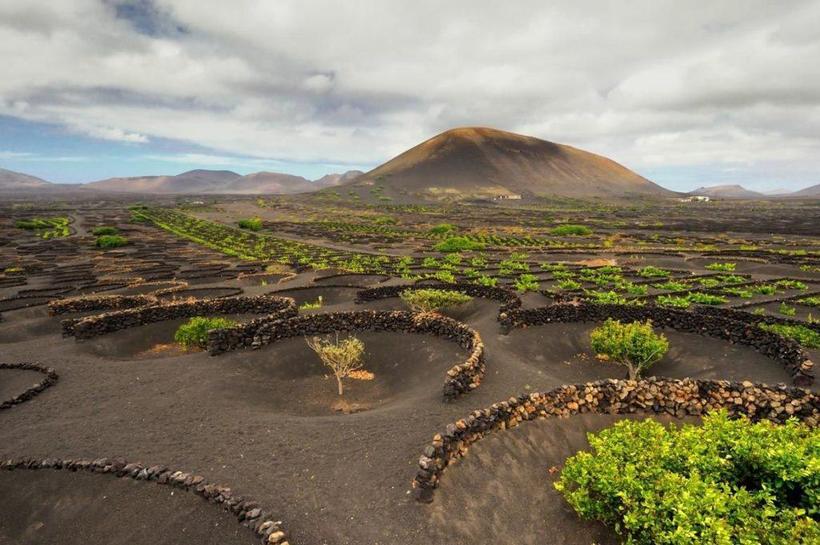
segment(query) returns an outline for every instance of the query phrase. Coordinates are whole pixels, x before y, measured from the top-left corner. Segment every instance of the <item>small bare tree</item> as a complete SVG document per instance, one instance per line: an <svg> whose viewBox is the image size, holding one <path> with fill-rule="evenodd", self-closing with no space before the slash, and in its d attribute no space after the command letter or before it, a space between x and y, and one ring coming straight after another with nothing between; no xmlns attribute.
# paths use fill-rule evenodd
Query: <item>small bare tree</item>
<svg viewBox="0 0 820 545"><path fill-rule="evenodd" d="M359 339L353 336L340 340L337 333L334 339L324 339L320 337L306 338L306 343L319 357L324 364L331 369L337 381L339 397L343 395L343 379L349 376L354 371L361 369L363 365L362 357L364 353L364 343Z"/></svg>

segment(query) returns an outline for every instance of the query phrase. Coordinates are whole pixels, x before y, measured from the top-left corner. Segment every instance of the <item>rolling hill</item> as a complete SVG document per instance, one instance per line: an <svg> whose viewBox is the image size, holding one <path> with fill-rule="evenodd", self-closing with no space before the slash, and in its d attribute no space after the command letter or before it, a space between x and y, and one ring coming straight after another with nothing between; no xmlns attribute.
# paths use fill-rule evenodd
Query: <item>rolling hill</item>
<svg viewBox="0 0 820 545"><path fill-rule="evenodd" d="M258 172L243 176L231 171L198 169L171 176L158 176L114 178L88 183L85 187L96 190L118 192L164 194L290 194L316 191L325 187L329 187L355 178L361 173L357 171L350 171L343 174L329 174L313 182L300 176L271 172Z"/></svg>
<svg viewBox="0 0 820 545"><path fill-rule="evenodd" d="M743 199L758 199L765 198L768 196L759 192L748 190L739 185L734 184L728 185L720 185L705 187L701 187L688 193L690 195L699 195L708 196L712 198Z"/></svg>
<svg viewBox="0 0 820 545"><path fill-rule="evenodd" d="M786 196L791 197L814 198L820 198L820 184L817 184L792 193L787 194Z"/></svg>
<svg viewBox="0 0 820 545"><path fill-rule="evenodd" d="M17 191L24 191L52 187L54 184L33 176L13 171L0 168L0 190Z"/></svg>
<svg viewBox="0 0 820 545"><path fill-rule="evenodd" d="M645 196L663 197L676 195L610 159L569 146L490 128L469 127L448 130L414 147L343 186L364 196L365 192L385 200L492 198L499 199L521 196L614 197Z"/></svg>

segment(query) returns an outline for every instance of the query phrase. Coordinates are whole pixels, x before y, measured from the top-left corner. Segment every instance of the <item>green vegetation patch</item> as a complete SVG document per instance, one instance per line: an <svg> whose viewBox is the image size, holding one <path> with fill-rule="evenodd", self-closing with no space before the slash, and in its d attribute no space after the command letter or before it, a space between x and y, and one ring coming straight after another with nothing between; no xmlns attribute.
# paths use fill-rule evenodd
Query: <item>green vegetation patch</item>
<svg viewBox="0 0 820 545"><path fill-rule="evenodd" d="M666 336L654 332L651 321L624 323L610 318L590 333L591 348L603 359L625 366L628 370L630 379L637 379L650 367L664 356L668 350L669 344Z"/></svg>
<svg viewBox="0 0 820 545"><path fill-rule="evenodd" d="M455 252L479 250L484 249L485 244L474 241L466 237L460 236L456 236L454 237L450 237L436 244L433 248L437 251L444 252Z"/></svg>
<svg viewBox="0 0 820 545"><path fill-rule="evenodd" d="M634 421L624 420L598 433L588 434L591 450L578 453L567 460L555 487L582 518L600 521L614 529L626 543L634 545L808 545L820 542L820 480L818 476L820 449L820 431L791 420L782 426L766 421L752 423L746 419L731 420L724 411L704 416L702 425L665 426L653 420Z"/></svg>
<svg viewBox="0 0 820 545"><path fill-rule="evenodd" d="M429 233L433 235L445 235L451 233L455 233L456 229L454 225L446 223L441 223L429 229Z"/></svg>
<svg viewBox="0 0 820 545"><path fill-rule="evenodd" d="M174 340L187 350L194 348L205 348L207 339L207 334L209 330L228 328L234 326L236 322L227 318L215 317L207 317L197 316L189 319L186 323L179 326L174 336Z"/></svg>
<svg viewBox="0 0 820 545"><path fill-rule="evenodd" d="M646 278L663 278L671 276L671 272L654 266L647 266L638 270L637 273L640 276Z"/></svg>
<svg viewBox="0 0 820 545"><path fill-rule="evenodd" d="M716 271L731 272L735 271L736 265L735 263L727 262L715 262L708 264L704 267L708 270Z"/></svg>
<svg viewBox="0 0 820 545"><path fill-rule="evenodd" d="M32 231L39 237L45 239L60 238L67 237L70 233L68 217L60 217L22 219L15 221L15 227L21 229Z"/></svg>
<svg viewBox="0 0 820 545"><path fill-rule="evenodd" d="M240 228L252 231L259 231L262 229L263 225L262 219L258 217L241 219L237 223Z"/></svg>
<svg viewBox="0 0 820 545"><path fill-rule="evenodd" d="M820 333L817 332L805 326L796 324L767 324L763 323L758 325L763 330L775 333L794 340L806 348L820 348Z"/></svg>
<svg viewBox="0 0 820 545"><path fill-rule="evenodd" d="M409 289L405 290L400 293L400 298L416 312L428 312L437 311L466 303L472 300L472 297L457 291L451 290L431 289Z"/></svg>
<svg viewBox="0 0 820 545"><path fill-rule="evenodd" d="M98 237L97 238L95 244L98 248L107 249L115 248L124 246L128 244L128 239L122 236L118 235L103 235Z"/></svg>
<svg viewBox="0 0 820 545"><path fill-rule="evenodd" d="M587 226L575 224L564 224L555 227L550 230L550 234L556 236L587 236L591 235L593 231Z"/></svg>

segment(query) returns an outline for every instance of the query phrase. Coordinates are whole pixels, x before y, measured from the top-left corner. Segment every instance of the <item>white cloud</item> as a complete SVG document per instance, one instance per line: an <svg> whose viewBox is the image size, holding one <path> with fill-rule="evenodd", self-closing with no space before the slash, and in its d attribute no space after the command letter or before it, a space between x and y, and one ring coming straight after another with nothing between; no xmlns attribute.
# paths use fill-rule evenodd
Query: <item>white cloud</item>
<svg viewBox="0 0 820 545"><path fill-rule="evenodd" d="M232 156L272 157L282 161L374 164L448 127L478 124L514 130L604 153L634 168L679 167L739 168L738 174L778 170L783 180L820 173L820 63L820 36L811 22L820 19L820 3L811 0L777 3L763 1L687 2L652 0L624 3L523 1L510 4L456 0L450 2L373 0L350 2L157 0L139 19L118 17L116 4L87 0L58 0L47 3L7 0L0 4L0 59L5 69L0 84L0 114L53 123L99 138L142 144L157 138L183 139Z"/></svg>

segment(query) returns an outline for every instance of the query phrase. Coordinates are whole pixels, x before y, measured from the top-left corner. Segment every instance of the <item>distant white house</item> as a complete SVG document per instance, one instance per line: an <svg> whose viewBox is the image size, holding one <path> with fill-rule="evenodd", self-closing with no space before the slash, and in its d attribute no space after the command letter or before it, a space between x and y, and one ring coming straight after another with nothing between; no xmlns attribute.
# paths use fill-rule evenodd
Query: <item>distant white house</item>
<svg viewBox="0 0 820 545"><path fill-rule="evenodd" d="M708 202L712 199L708 196L702 195L693 195L684 198L678 199L682 202Z"/></svg>

